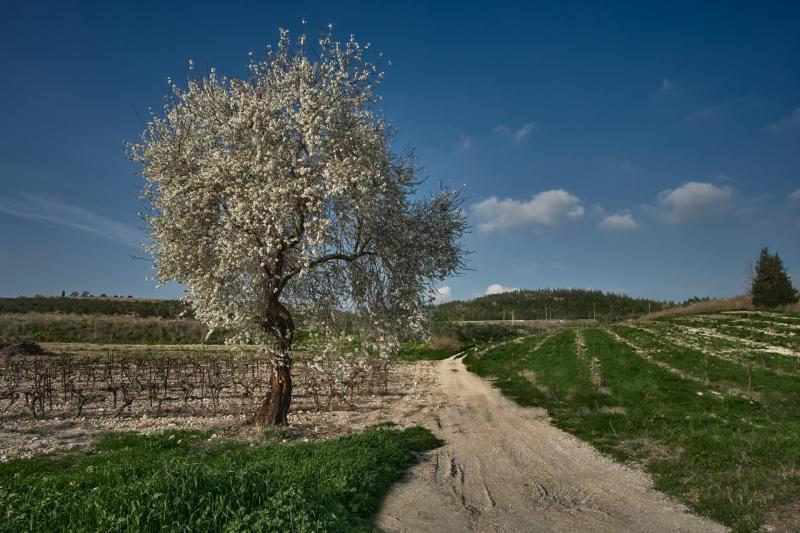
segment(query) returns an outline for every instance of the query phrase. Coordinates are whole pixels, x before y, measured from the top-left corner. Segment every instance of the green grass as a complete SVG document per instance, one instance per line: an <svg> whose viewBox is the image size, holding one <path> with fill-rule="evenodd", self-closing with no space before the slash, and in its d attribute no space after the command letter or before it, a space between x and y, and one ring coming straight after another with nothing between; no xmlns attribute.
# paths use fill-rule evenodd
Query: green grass
<svg viewBox="0 0 800 533"><path fill-rule="evenodd" d="M800 359L787 357L778 353L758 350L744 344L739 340L732 340L716 337L711 337L683 329L676 323L657 321L637 325L641 329L645 329L660 337L665 338L671 337L679 342L688 342L696 346L706 354L719 355L729 359L735 360L746 366L760 367L773 372L782 373L789 373L800 376Z"/></svg>
<svg viewBox="0 0 800 533"><path fill-rule="evenodd" d="M99 442L96 453L79 453L60 458L43 457L13 461L0 465L0 531L355 531L371 531L370 521L387 489L416 461L416 453L438 447L441 443L426 430L417 427L404 430L385 425L333 440L309 443L279 444L210 443L203 432L169 432L154 436L128 434L110 435Z"/></svg>
<svg viewBox="0 0 800 533"><path fill-rule="evenodd" d="M566 331L545 339L532 338L520 343L510 343L477 357L468 356L465 361L469 369L481 375L495 378L494 385L522 405L545 407L557 426L591 443L601 451L623 461L639 463L653 476L656 488L677 497L696 511L740 531L758 530L769 510L800 496L800 470L796 467L800 453L800 420L796 408L785 408L782 403L760 403L736 396L716 395L703 384L681 378L639 357L628 347L616 341L605 330L585 330L586 356L577 357L574 331ZM607 394L603 394L592 385L590 359L597 358ZM683 361L693 354L682 352L676 356Z"/></svg>
<svg viewBox="0 0 800 533"><path fill-rule="evenodd" d="M726 385L731 384L746 392L750 389L757 394L758 400L770 405L773 410L786 411L795 411L800 399L800 380L793 376L780 376L753 364L752 360L747 367L744 362L738 363L707 355L701 351L672 344L659 338L656 334L624 326L616 326L613 330L636 345L646 350L654 358L703 380L708 379L710 385L721 391L726 390Z"/></svg>
<svg viewBox="0 0 800 533"><path fill-rule="evenodd" d="M771 345L783 347L795 350L800 350L800 333L795 329L788 328L780 323L768 320L752 321L748 324L738 323L725 319L716 319L705 321L699 323L684 319L672 319L671 322L689 326L701 326L713 329L722 334L741 339L760 342ZM765 329L773 330L780 335L772 334Z"/></svg>
<svg viewBox="0 0 800 533"><path fill-rule="evenodd" d="M219 330L207 338L208 329L205 325L194 319L141 318L132 316L73 315L29 313L19 314L0 314L0 335L20 338L36 342L59 343L128 344L140 344L144 345L163 344L223 344L227 333ZM307 331L297 329L294 342L296 346L305 345L312 341Z"/></svg>
<svg viewBox="0 0 800 533"><path fill-rule="evenodd" d="M758 313L749 312L739 313L722 313L728 316L755 321L769 321L773 322L800 325L800 313L794 312L783 311L781 312L770 312L766 313L762 312Z"/></svg>
<svg viewBox="0 0 800 533"><path fill-rule="evenodd" d="M22 314L0 314L0 334L38 342L69 343L138 344L221 344L224 340L224 336L215 333L210 339L206 339L208 330L201 322L191 319L180 319L142 318L129 316L71 315L28 313Z"/></svg>

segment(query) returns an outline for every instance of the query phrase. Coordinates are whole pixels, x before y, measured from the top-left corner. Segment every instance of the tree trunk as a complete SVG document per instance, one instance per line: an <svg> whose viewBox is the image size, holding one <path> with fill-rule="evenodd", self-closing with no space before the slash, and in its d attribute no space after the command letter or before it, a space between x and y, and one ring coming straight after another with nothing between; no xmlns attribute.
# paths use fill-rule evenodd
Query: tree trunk
<svg viewBox="0 0 800 533"><path fill-rule="evenodd" d="M294 325L291 315L283 305L276 302L268 314L268 320L264 325L265 331L273 336L272 354L274 367L270 380L270 391L255 414L255 423L260 426L266 425L273 426L283 426L287 424L287 419L292 397L292 379L291 375L292 363L292 345Z"/></svg>
<svg viewBox="0 0 800 533"><path fill-rule="evenodd" d="M287 419L291 401L292 390L291 367L291 358L283 364L276 359L275 362L275 368L271 376L270 383L270 393L263 401L256 414L255 421L257 425L283 426L287 424Z"/></svg>

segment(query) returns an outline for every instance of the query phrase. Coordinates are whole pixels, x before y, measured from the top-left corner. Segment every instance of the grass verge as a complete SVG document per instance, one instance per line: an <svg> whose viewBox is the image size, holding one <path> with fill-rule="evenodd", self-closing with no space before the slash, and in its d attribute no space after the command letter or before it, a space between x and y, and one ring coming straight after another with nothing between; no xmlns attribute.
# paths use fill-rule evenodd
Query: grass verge
<svg viewBox="0 0 800 533"><path fill-rule="evenodd" d="M583 333L585 338L585 356L578 357L575 331L565 331L541 341L535 338L505 345L485 353L479 359L469 355L465 361L468 368L480 375L495 378L494 385L522 405L546 407L553 418L553 423L619 460L640 463L653 477L656 488L677 497L695 510L739 531L757 531L770 511L800 498L800 474L796 458L800 456L800 418L796 411L735 396L718 396L702 383L686 380L645 360L601 330L588 330ZM603 392L592 383L592 364L602 374ZM682 358L688 355L682 350L677 350Z"/></svg>
<svg viewBox="0 0 800 533"><path fill-rule="evenodd" d="M206 432L169 432L154 436L116 434L100 440L96 453L82 453L60 458L43 457L13 461L0 465L0 531L274 531L372 531L370 521L387 489L416 461L416 453L438 447L441 443L425 429L417 427L401 430L386 424L337 439L310 443L280 444L209 443Z"/></svg>

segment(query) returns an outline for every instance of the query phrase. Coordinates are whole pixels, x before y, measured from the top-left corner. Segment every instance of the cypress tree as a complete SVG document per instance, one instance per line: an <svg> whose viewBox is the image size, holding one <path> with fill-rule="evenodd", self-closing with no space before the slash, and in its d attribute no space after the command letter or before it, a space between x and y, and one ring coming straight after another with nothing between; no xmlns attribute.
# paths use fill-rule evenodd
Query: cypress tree
<svg viewBox="0 0 800 533"><path fill-rule="evenodd" d="M761 252L757 265L751 291L753 305L757 307L772 307L797 302L798 298L797 292L793 286L781 259L777 253L771 254L765 246Z"/></svg>

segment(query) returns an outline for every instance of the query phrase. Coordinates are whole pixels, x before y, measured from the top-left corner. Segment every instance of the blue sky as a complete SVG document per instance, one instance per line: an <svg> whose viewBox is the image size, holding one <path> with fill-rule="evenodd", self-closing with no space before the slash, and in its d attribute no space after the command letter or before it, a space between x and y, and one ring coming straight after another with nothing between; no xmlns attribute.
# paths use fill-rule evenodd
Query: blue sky
<svg viewBox="0 0 800 533"><path fill-rule="evenodd" d="M137 139L149 107L159 108L168 77L183 79L188 60L229 73L243 72L249 51L259 52L276 40L278 26L298 30L304 16L312 28L332 22L341 38L353 33L392 61L381 89L385 113L397 129L396 147L413 146L433 183L440 180L463 188L472 229L466 240L471 271L444 283L443 295L464 299L484 294L488 288L587 287L665 299L739 294L745 289L745 265L765 245L779 252L796 281L800 280L800 6L795 2L644 3L640 2L454 3L219 2L211 3L43 3L4 2L0 50L4 74L0 90L0 296L58 294L62 289L162 297L179 296L180 287L156 288L148 262L131 258L142 233L137 216L142 180L124 154L123 141Z"/></svg>

